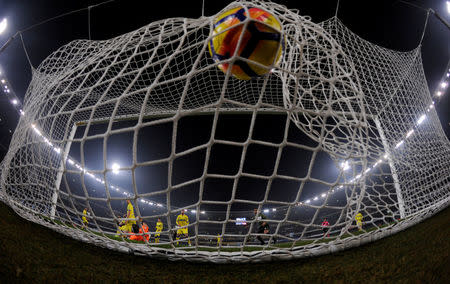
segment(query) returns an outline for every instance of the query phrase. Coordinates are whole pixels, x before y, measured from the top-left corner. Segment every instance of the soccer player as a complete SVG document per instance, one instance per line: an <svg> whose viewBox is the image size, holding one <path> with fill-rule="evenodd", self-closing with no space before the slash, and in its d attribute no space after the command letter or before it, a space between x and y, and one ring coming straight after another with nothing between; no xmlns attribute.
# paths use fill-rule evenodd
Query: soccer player
<svg viewBox="0 0 450 284"><path fill-rule="evenodd" d="M322 223L322 227L324 235L324 238L326 234L327 236L328 238L329 236L329 234L327 235L328 227L329 227L329 223L327 219L328 218L324 218Z"/></svg>
<svg viewBox="0 0 450 284"><path fill-rule="evenodd" d="M270 230L270 226L269 225L264 219L267 219L265 215L262 213L258 213L258 211L255 207L254 212L255 216L255 220L258 220L259 222L259 226L257 232L257 233L268 234ZM261 236L259 236L256 238L260 241L261 245L264 245L265 243ZM275 237L273 237L274 244L277 241Z"/></svg>
<svg viewBox="0 0 450 284"><path fill-rule="evenodd" d="M150 236L148 233L149 229L148 225L144 222L142 218L139 218L139 222L140 222L142 228L139 228L139 233L137 234L133 234L128 238L131 240L141 241L144 242L144 237L148 242L150 237Z"/></svg>
<svg viewBox="0 0 450 284"><path fill-rule="evenodd" d="M87 228L89 222L88 222L87 218L88 214L87 210L89 209L85 208L84 207L82 218L82 223L83 223L82 227L83 229Z"/></svg>
<svg viewBox="0 0 450 284"><path fill-rule="evenodd" d="M221 237L219 233L217 235L217 246L219 246L221 239Z"/></svg>
<svg viewBox="0 0 450 284"><path fill-rule="evenodd" d="M176 223L180 228L177 231L177 238L176 236L177 241L177 245L179 244L178 240L180 240L180 236L183 236L183 238L187 238L188 236L188 230L187 226L189 225L189 219L187 215L186 216L185 211L186 210L182 209L180 214L177 216ZM189 246L191 246L191 243L189 239L188 242Z"/></svg>
<svg viewBox="0 0 450 284"><path fill-rule="evenodd" d="M120 226L118 232L117 230L117 235L118 235L122 232L133 232L133 225L137 224L136 223L135 217L134 210L133 206L130 200L128 198L127 203L128 203L127 208L127 213L126 218L129 219L133 219L131 220L126 220L124 225Z"/></svg>
<svg viewBox="0 0 450 284"><path fill-rule="evenodd" d="M363 216L359 211L358 214L356 214L355 218L359 231L362 231L362 222Z"/></svg>
<svg viewBox="0 0 450 284"><path fill-rule="evenodd" d="M163 229L163 224L160 218L158 218L158 220L156 224L156 230L155 239L155 243L159 243L160 239L160 233L157 232L161 232Z"/></svg>

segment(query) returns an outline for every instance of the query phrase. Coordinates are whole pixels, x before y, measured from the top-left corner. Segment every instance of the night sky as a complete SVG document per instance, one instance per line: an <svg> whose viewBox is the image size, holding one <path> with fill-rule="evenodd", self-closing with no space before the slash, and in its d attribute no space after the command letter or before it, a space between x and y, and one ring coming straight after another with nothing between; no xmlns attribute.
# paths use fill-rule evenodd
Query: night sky
<svg viewBox="0 0 450 284"><path fill-rule="evenodd" d="M366 40L390 49L408 51L417 47L421 37L426 15L424 11L407 5L399 1L377 1L362 5L360 1L341 0L338 16L345 25ZM141 27L157 20L174 17L196 18L201 16L203 1L133 1L117 0L91 10L91 39L96 40L109 39ZM34 28L24 33L23 37L31 62L35 68L53 51L73 40L88 38L88 22L87 11L81 11ZM0 38L2 44L18 31L55 16L102 2L85 0L77 1L12 1L0 0L0 17L8 18L8 29ZM422 58L428 85L431 91L435 91L449 61L450 40L449 30L431 14L423 41ZM31 78L30 69L20 41L16 39L0 56L0 65L17 97L22 101ZM18 110L6 98L4 94L0 94L0 160L5 156L13 132L17 124L19 116ZM336 8L336 1L280 1L275 1L288 7L298 9L302 15L308 15L317 23L332 17ZM219 145L211 151L215 160L226 161L219 165L212 163L209 168L212 173L232 174L240 156L240 150L229 146ZM146 192L153 192L167 188L167 179L153 178L167 173L167 165L161 165L138 169L137 175L145 177L136 179L138 188L146 188ZM185 142L177 146L179 150L191 148L189 137L197 137L193 144L209 138L209 133L196 130L210 126L211 118L187 118L181 122L186 124L187 133L180 133ZM197 177L201 174L205 152L198 151L187 161L175 161L174 168L183 168L174 179L177 184ZM170 140L171 130L163 127L157 131L160 145L153 145L158 151L151 152L152 144L138 150L139 158L145 160L162 158L170 152L166 143L161 142ZM273 118L262 117L258 119L255 130L262 140L282 139L277 126L287 118L280 116ZM235 140L244 139L248 131L249 116L223 118L220 122L218 136L221 128L226 129L233 125ZM122 166L131 165L130 149L122 145L131 144L132 135L124 135L119 141L113 138L108 146L111 153L122 152L119 158ZM231 188L227 181L208 179L203 197L207 199L209 195L216 200L229 200L230 192L226 190L216 191L220 187ZM295 161L308 160L307 153L300 153L286 148L279 171L289 175ZM448 109L450 102L448 94L439 101L436 108L446 135L450 137L450 113ZM239 187L262 188L261 192L251 191L251 195L246 195L245 191L238 191L244 195L234 197L250 200L260 201L266 186L258 181L242 178ZM197 202L198 186L193 185L183 190L183 196L176 196L176 190L171 198L178 201L177 208ZM426 8L432 8L450 22L450 17L445 8L445 0L409 1ZM331 183L338 173L329 168L331 161L326 157L318 159L317 165L325 175L316 177ZM272 165L276 150L256 145L248 149L249 157L264 154L268 161L266 165ZM221 0L205 0L205 16L213 15L231 2ZM275 179L273 187L285 188L284 197L290 196L298 190L298 184ZM102 170L102 153L90 152L86 161L90 169ZM124 188L131 188L131 174L123 173L119 176L108 176L115 184ZM253 164L245 164L244 168L263 175L270 174L272 168L264 166L252 169ZM295 174L301 176L306 172L308 163L298 162ZM76 157L80 155L78 146L72 145L70 154ZM157 202L165 203L165 193L151 198ZM67 183L78 183L76 174L72 177L67 176ZM101 141L92 141L90 147L99 147ZM233 211L249 209L235 204ZM152 135L151 130L144 130L143 137ZM146 180L145 173L150 173L152 180ZM304 191L305 199L314 194ZM264 132L261 127L267 127L273 131ZM82 135L83 128L79 128L77 135ZM101 126L90 131L102 131ZM97 192L97 197L104 197L101 192ZM306 138L298 138L307 144ZM215 193L207 192L214 187ZM271 196L272 201L280 196Z"/></svg>

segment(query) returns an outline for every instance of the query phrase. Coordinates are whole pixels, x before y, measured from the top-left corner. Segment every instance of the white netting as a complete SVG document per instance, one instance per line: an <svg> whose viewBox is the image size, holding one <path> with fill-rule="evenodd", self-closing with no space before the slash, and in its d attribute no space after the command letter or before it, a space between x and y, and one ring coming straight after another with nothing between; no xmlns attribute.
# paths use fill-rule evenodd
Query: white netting
<svg viewBox="0 0 450 284"><path fill-rule="evenodd" d="M113 249L169 258L219 262L282 259L328 253L377 239L410 226L449 204L450 146L433 107L421 63L420 47L409 52L397 52L371 44L351 32L335 17L319 25L291 10L271 2L235 2L229 6L258 6L275 14L282 23L285 42L281 64L265 76L247 81L238 80L221 72L208 53L207 46L215 16L192 19L176 18L156 22L124 35L105 41L78 40L62 47L51 55L35 70L25 98L24 116L20 120L2 167L0 196L22 216L72 237ZM165 224L158 243L129 241L126 233L116 238L117 224L126 212L125 199L131 199L137 217L142 216L154 236L157 217ZM188 227L192 247L178 245L173 235L176 217L184 207L191 221ZM254 218L253 208L265 213L270 229L265 235L261 228L261 221ZM88 227L82 228L83 210L86 206L90 214ZM358 230L355 217L358 212L363 213L362 231ZM113 160L120 160L120 174L113 173ZM247 226L236 225L236 218L246 218ZM321 226L324 218L328 218L329 226Z"/></svg>

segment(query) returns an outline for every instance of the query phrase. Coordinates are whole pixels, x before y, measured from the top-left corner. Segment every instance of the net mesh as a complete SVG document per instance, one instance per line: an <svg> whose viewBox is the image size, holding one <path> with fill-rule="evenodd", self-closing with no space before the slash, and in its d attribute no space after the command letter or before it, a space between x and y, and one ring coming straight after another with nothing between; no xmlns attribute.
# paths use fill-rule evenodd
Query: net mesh
<svg viewBox="0 0 450 284"><path fill-rule="evenodd" d="M1 169L1 198L25 218L52 228L71 237L112 249L146 255L197 261L238 262L293 258L329 253L378 239L416 223L448 205L450 193L450 146L435 112L422 67L420 47L408 52L393 51L368 42L354 34L335 17L318 24L295 11L274 3L258 1L239 1L225 8L258 6L274 14L282 24L285 43L281 63L264 76L247 81L238 80L220 71L208 52L207 43L211 37L215 16L192 19L176 18L159 21L110 40L100 41L76 40L62 47L52 54L35 70L25 98L24 111ZM134 233L117 231L121 222L136 221L140 216L150 227L148 232L137 222L142 234L152 236L140 242L129 240ZM184 208L189 219L187 238L177 239L177 217ZM126 199L131 199L136 219L126 218ZM164 226L161 232L156 232L155 224L159 217ZM120 161L119 169L112 165L115 159Z"/></svg>

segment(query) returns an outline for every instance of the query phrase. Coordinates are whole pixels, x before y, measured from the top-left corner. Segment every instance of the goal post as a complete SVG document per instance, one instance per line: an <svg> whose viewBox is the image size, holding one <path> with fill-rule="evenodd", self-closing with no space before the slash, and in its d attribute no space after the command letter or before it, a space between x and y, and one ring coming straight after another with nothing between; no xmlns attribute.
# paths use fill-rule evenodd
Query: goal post
<svg viewBox="0 0 450 284"><path fill-rule="evenodd" d="M385 135L382 127L378 117L374 117L374 121L375 123L387 157L386 156L392 175L392 177L394 181L394 185L398 202L398 207L401 220L402 219L406 218L405 211L405 207L402 192L400 186L400 182L398 176L392 157L391 151Z"/></svg>
<svg viewBox="0 0 450 284"><path fill-rule="evenodd" d="M66 140L66 142L64 148L61 153L61 157L60 164L55 182L55 186L52 197L51 202L50 218L54 219L55 216L58 199L61 184L62 178L63 175L66 167L66 163L69 156L70 148L77 129L77 124L73 124L72 128L69 135Z"/></svg>

